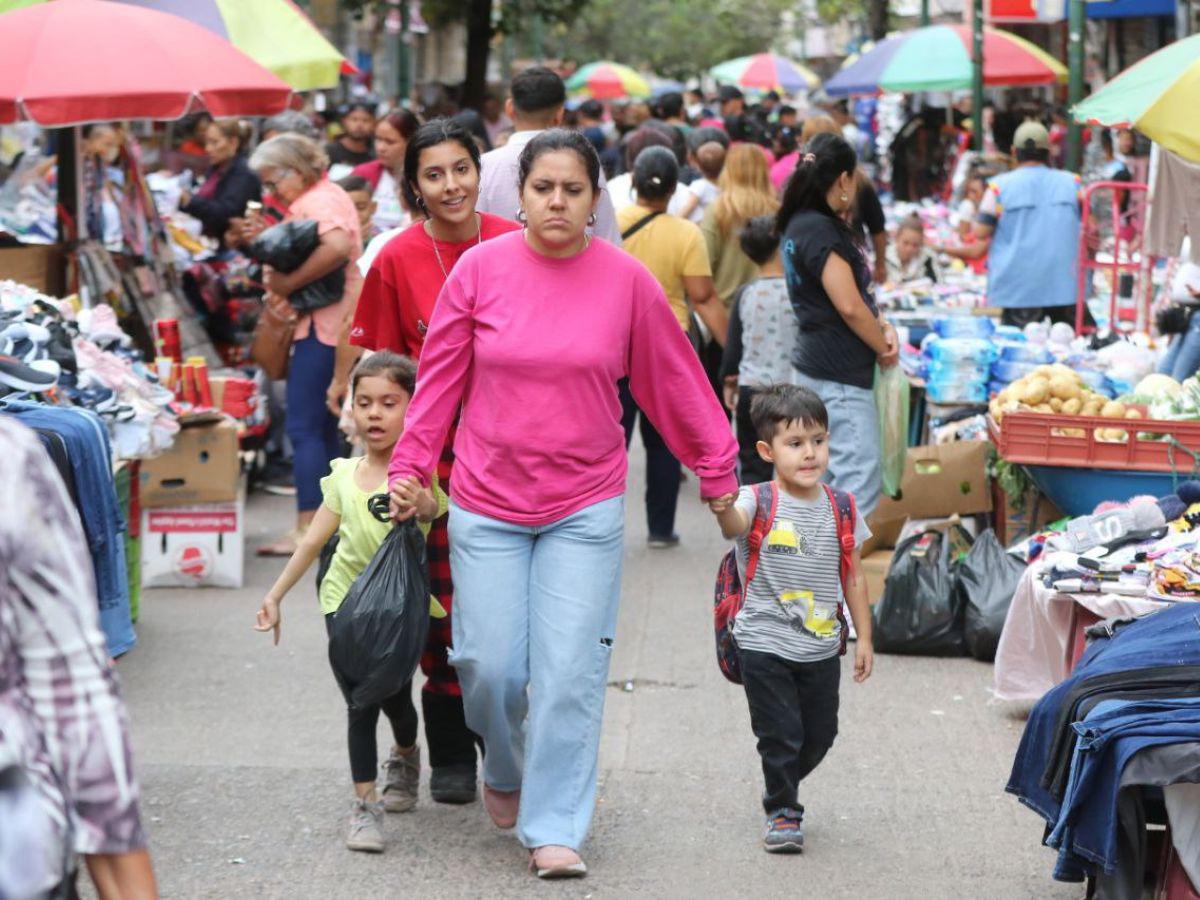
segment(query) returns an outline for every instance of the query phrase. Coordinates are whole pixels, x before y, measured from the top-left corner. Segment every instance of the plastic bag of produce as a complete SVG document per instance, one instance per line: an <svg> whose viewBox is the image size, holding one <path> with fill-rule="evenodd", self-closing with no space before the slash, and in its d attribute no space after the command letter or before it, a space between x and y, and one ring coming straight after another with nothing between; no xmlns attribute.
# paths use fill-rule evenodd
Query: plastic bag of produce
<svg viewBox="0 0 1200 900"><path fill-rule="evenodd" d="M896 550L886 578L883 596L874 608L874 649L883 653L937 656L960 656L966 653L962 611L955 588L954 544L970 546L971 538L961 526L952 526L951 533L927 530L904 540Z"/></svg>
<svg viewBox="0 0 1200 900"><path fill-rule="evenodd" d="M410 520L396 526L384 539L371 561L353 584L333 619L328 648L330 662L349 705L359 708L380 702L398 691L413 675L426 641L430 614L430 589L425 553L425 541L415 521Z"/></svg>
<svg viewBox="0 0 1200 900"><path fill-rule="evenodd" d="M1013 596L1026 567L1022 561L1008 554L991 529L987 529L975 541L966 557L959 565L955 574L957 597L956 604L963 610L964 634L967 650L976 659L989 662L994 659L998 643Z"/></svg>
<svg viewBox="0 0 1200 900"><path fill-rule="evenodd" d="M909 414L909 387L907 379L898 365L884 369L876 365L874 385L874 398L879 422L882 478L882 490L888 497L895 497L899 494L908 444Z"/></svg>

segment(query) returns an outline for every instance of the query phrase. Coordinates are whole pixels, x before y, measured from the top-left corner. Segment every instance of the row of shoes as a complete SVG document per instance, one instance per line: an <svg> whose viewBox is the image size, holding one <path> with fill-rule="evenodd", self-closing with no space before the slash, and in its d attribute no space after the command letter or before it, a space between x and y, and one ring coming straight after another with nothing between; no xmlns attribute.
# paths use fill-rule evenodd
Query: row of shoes
<svg viewBox="0 0 1200 900"><path fill-rule="evenodd" d="M128 459L152 456L170 447L179 428L174 408L175 394L159 384L155 373L147 366L122 329L113 310L105 303L76 313L71 303L47 297L25 286L0 281L0 394L27 396L46 402L85 408L97 414L107 425L116 455Z"/></svg>

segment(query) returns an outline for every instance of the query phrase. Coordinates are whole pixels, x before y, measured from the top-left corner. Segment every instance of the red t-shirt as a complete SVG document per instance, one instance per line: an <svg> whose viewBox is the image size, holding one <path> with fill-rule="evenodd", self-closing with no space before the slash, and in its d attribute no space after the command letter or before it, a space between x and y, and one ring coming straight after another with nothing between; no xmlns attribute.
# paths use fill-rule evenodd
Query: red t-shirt
<svg viewBox="0 0 1200 900"><path fill-rule="evenodd" d="M438 297L448 274L463 254L480 242L478 238L460 243L437 242L437 254L422 222L417 222L388 242L373 262L361 291L350 335L350 343L372 350L391 350L414 358L419 358ZM484 241L521 228L517 222L482 212L480 235Z"/></svg>

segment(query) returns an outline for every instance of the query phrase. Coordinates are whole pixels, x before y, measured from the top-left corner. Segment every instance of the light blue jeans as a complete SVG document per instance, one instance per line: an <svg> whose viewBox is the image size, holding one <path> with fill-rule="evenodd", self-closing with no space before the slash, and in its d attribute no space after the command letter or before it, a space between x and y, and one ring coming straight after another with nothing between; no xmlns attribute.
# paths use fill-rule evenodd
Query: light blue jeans
<svg viewBox="0 0 1200 900"><path fill-rule="evenodd" d="M830 437L829 448L829 466L824 479L831 486L854 495L857 509L866 520L878 505L881 489L881 450L878 418L872 390L859 388L838 382L815 379L793 368L793 384L811 389L821 398L828 412Z"/></svg>
<svg viewBox="0 0 1200 900"><path fill-rule="evenodd" d="M1179 382L1196 374L1200 366L1200 311L1192 315L1187 331L1173 336L1167 351L1160 362L1157 371L1161 374L1167 374Z"/></svg>
<svg viewBox="0 0 1200 900"><path fill-rule="evenodd" d="M451 662L459 673L467 725L485 740L484 781L498 791L522 790L516 834L525 846L563 845L578 850L586 837L594 809L604 697L619 602L623 552L624 498L618 497L595 504L550 525L531 528L471 513L451 503L448 523L455 598Z"/></svg>

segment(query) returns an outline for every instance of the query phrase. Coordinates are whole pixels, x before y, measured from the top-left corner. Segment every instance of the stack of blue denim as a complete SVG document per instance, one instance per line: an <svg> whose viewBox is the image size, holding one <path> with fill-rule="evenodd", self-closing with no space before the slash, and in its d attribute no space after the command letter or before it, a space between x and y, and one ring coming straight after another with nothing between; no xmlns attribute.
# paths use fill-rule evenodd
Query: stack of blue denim
<svg viewBox="0 0 1200 900"><path fill-rule="evenodd" d="M1098 640L1090 646L1071 677L1048 692L1031 712L1006 789L1041 815L1050 826L1044 843L1060 852L1053 877L1063 881L1082 881L1087 875L1112 875L1121 863L1118 845L1118 800L1126 767L1137 754L1155 747L1200 743L1200 605L1184 602L1121 627L1110 638Z"/></svg>

